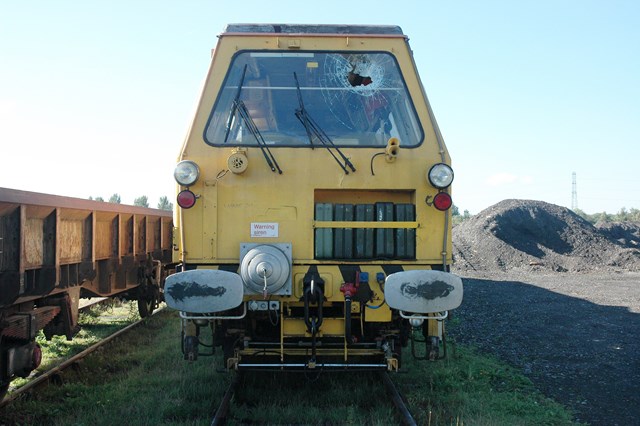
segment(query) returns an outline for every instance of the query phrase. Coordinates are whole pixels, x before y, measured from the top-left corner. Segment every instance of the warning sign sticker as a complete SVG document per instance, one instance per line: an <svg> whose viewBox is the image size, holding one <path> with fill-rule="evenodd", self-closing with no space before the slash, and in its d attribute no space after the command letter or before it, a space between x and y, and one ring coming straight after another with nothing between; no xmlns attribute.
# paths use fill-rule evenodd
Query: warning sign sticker
<svg viewBox="0 0 640 426"><path fill-rule="evenodd" d="M278 237L279 234L278 223L251 223L250 236L252 238L271 238Z"/></svg>

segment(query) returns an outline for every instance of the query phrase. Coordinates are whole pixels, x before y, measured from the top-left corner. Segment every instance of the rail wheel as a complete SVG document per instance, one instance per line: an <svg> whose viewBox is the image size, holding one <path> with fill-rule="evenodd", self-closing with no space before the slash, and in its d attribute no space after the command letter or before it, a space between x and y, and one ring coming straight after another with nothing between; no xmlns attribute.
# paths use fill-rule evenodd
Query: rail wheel
<svg viewBox="0 0 640 426"><path fill-rule="evenodd" d="M138 310L141 318L145 318L152 314L154 310L159 306L160 296L161 298L159 286L162 279L162 270L160 261L154 261L150 254L147 259L138 269L138 287L137 292Z"/></svg>
<svg viewBox="0 0 640 426"><path fill-rule="evenodd" d="M139 288L137 301L138 309L139 314L141 318L145 318L151 315L158 304L158 299L153 287L151 286L144 286Z"/></svg>

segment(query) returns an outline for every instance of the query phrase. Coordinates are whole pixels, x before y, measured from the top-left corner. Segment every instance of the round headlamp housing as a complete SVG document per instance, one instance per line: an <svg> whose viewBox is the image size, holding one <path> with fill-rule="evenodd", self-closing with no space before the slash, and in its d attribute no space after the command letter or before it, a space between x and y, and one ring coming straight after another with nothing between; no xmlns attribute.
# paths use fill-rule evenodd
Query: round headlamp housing
<svg viewBox="0 0 640 426"><path fill-rule="evenodd" d="M431 167L427 174L427 178L432 186L438 189L444 189L450 186L454 178L454 174L452 168L448 165L444 163L437 163Z"/></svg>
<svg viewBox="0 0 640 426"><path fill-rule="evenodd" d="M189 186L195 183L199 177L199 168L195 162L187 160L179 162L176 166L174 173L174 177L178 184L185 186Z"/></svg>

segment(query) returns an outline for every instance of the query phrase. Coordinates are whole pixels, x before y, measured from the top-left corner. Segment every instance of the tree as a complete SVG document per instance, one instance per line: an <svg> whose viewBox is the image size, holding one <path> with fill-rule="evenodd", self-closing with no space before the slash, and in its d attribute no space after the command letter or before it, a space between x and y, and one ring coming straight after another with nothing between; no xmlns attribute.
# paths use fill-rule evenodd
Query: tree
<svg viewBox="0 0 640 426"><path fill-rule="evenodd" d="M148 201L148 197L144 195L134 199L134 206L139 206L147 208L149 207Z"/></svg>
<svg viewBox="0 0 640 426"><path fill-rule="evenodd" d="M163 210L173 211L173 205L166 196L162 196L159 200L157 208Z"/></svg>
<svg viewBox="0 0 640 426"><path fill-rule="evenodd" d="M94 199L95 201L104 202L104 199L101 197L99 196Z"/></svg>
<svg viewBox="0 0 640 426"><path fill-rule="evenodd" d="M612 215L606 213L606 211L601 212L603 213L598 213L591 215L592 221L594 223L603 222L605 223L614 221Z"/></svg>
<svg viewBox="0 0 640 426"><path fill-rule="evenodd" d="M119 194L115 193L109 198L109 203L121 204L121 198Z"/></svg>
<svg viewBox="0 0 640 426"><path fill-rule="evenodd" d="M458 207L454 204L453 204L451 208L452 220L452 224L455 225L459 224L464 221L468 219L472 216L469 212L469 211L465 209L463 213L464 214L460 214L460 211Z"/></svg>

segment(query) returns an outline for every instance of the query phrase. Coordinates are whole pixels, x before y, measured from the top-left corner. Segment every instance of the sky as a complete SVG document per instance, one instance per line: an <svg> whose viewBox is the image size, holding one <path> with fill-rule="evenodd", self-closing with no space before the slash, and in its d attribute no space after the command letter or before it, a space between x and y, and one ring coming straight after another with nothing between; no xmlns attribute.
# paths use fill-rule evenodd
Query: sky
<svg viewBox="0 0 640 426"><path fill-rule="evenodd" d="M574 172L578 207L586 213L615 212L640 206L640 1L580 1L465 1L410 0L350 2L329 0L319 2L244 0L174 1L0 0L0 187L84 198L120 194L123 203L131 204L136 197L146 194L153 208L161 196L175 197L173 170L218 37L227 23L374 24L399 25L409 37L417 67L451 157L455 174L453 198L460 211L476 214L504 199L535 199L571 208Z"/></svg>

